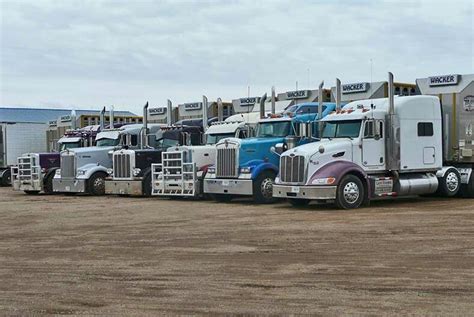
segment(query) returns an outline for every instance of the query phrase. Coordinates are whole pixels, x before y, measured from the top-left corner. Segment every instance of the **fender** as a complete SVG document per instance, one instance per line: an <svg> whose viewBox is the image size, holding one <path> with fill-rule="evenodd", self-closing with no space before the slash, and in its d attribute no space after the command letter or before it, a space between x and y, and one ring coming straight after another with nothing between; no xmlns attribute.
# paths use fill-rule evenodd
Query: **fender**
<svg viewBox="0 0 474 317"><path fill-rule="evenodd" d="M107 168L103 166L95 164L87 164L77 169L86 170L86 173L83 175L78 176L75 178L80 179L87 180L94 174L98 172L102 172L108 175L107 170Z"/></svg>
<svg viewBox="0 0 474 317"><path fill-rule="evenodd" d="M270 170L276 173L274 174L277 175L279 171L279 168L275 165L271 163L261 161L263 162L259 164L254 167L251 173L251 179L254 180L264 171L266 170Z"/></svg>
<svg viewBox="0 0 474 317"><path fill-rule="evenodd" d="M440 178L444 177L446 173L449 169L453 168L457 169L455 167L451 166L443 166L440 170L436 171L436 177Z"/></svg>
<svg viewBox="0 0 474 317"><path fill-rule="evenodd" d="M318 169L308 180L307 185L314 185L313 180L320 178L335 177L335 182L331 185L338 185L340 181L346 174L351 173L362 176L365 183L370 192L370 185L368 179L367 173L358 165L350 161L344 160L339 160L330 162Z"/></svg>

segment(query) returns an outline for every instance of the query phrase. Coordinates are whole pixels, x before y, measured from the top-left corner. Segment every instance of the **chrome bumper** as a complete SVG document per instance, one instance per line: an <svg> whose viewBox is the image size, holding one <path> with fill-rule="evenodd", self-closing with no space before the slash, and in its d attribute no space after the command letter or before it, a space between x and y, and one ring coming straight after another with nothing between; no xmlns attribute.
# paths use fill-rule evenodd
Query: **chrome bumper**
<svg viewBox="0 0 474 317"><path fill-rule="evenodd" d="M331 200L336 198L337 186L293 186L273 184L273 197L282 198L300 199L323 200Z"/></svg>
<svg viewBox="0 0 474 317"><path fill-rule="evenodd" d="M142 184L142 180L105 180L105 194L122 195L126 195L141 196L143 195Z"/></svg>
<svg viewBox="0 0 474 317"><path fill-rule="evenodd" d="M18 189L15 190L26 191L39 191L37 192L43 191L43 182L41 178L40 180L22 181L14 181L19 183L18 185ZM15 186L14 184L14 190L15 188L16 184Z"/></svg>
<svg viewBox="0 0 474 317"><path fill-rule="evenodd" d="M220 194L243 195L253 195L253 183L251 179L241 180L243 179L204 179L204 192L211 194Z"/></svg>
<svg viewBox="0 0 474 317"><path fill-rule="evenodd" d="M66 179L54 178L53 181L53 192L64 192L81 193L85 193L86 191L86 180L70 179Z"/></svg>

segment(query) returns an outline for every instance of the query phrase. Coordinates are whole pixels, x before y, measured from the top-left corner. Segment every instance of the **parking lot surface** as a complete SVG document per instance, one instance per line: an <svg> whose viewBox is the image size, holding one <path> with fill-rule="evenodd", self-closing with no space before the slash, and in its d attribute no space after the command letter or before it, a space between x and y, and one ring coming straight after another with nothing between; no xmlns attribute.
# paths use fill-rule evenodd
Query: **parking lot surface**
<svg viewBox="0 0 474 317"><path fill-rule="evenodd" d="M298 209L284 203L272 205L256 205L244 200L227 204L204 201L147 199L140 198L45 195L30 196L0 187L0 315L61 314L138 315L177 314L250 314L273 313L280 314L369 315L411 314L428 315L472 315L474 308L474 200L460 199L414 198L404 200L376 202L369 207L347 211L338 210L328 205L312 205Z"/></svg>

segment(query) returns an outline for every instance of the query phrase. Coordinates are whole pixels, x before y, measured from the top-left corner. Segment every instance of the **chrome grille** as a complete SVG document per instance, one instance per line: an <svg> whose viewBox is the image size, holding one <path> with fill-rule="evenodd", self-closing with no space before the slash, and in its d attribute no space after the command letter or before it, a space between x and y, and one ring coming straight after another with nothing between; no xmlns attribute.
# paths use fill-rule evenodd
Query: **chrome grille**
<svg viewBox="0 0 474 317"><path fill-rule="evenodd" d="M113 178L116 179L124 179L124 178L128 179L132 178L132 166L131 162L132 154L129 153L117 152L113 154Z"/></svg>
<svg viewBox="0 0 474 317"><path fill-rule="evenodd" d="M304 156L282 156L280 164L280 176L282 182L291 183L300 183L304 182L305 178L305 163Z"/></svg>
<svg viewBox="0 0 474 317"><path fill-rule="evenodd" d="M75 176L75 155L73 154L62 154L60 159L61 171L61 178L74 178Z"/></svg>
<svg viewBox="0 0 474 317"><path fill-rule="evenodd" d="M216 160L217 158L216 173L217 177L234 178L238 177L237 148L221 148L217 150L217 155Z"/></svg>

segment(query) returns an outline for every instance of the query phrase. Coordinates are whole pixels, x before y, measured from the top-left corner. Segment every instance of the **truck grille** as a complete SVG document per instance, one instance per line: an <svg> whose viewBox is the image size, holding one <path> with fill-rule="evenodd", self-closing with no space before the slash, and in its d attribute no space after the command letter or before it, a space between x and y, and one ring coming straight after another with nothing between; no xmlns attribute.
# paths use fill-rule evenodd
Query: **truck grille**
<svg viewBox="0 0 474 317"><path fill-rule="evenodd" d="M305 178L305 167L304 162L305 164L304 156L282 156L280 164L280 173L281 181L287 183L300 183L304 182Z"/></svg>
<svg viewBox="0 0 474 317"><path fill-rule="evenodd" d="M61 178L74 178L75 176L75 155L73 154L62 154L60 159L61 169Z"/></svg>
<svg viewBox="0 0 474 317"><path fill-rule="evenodd" d="M132 178L132 166L131 162L132 154L130 153L117 152L113 154L113 178L116 179L128 179Z"/></svg>
<svg viewBox="0 0 474 317"><path fill-rule="evenodd" d="M238 177L238 173L237 154L237 148L222 148L217 150L217 157L216 175L217 177L234 178Z"/></svg>

